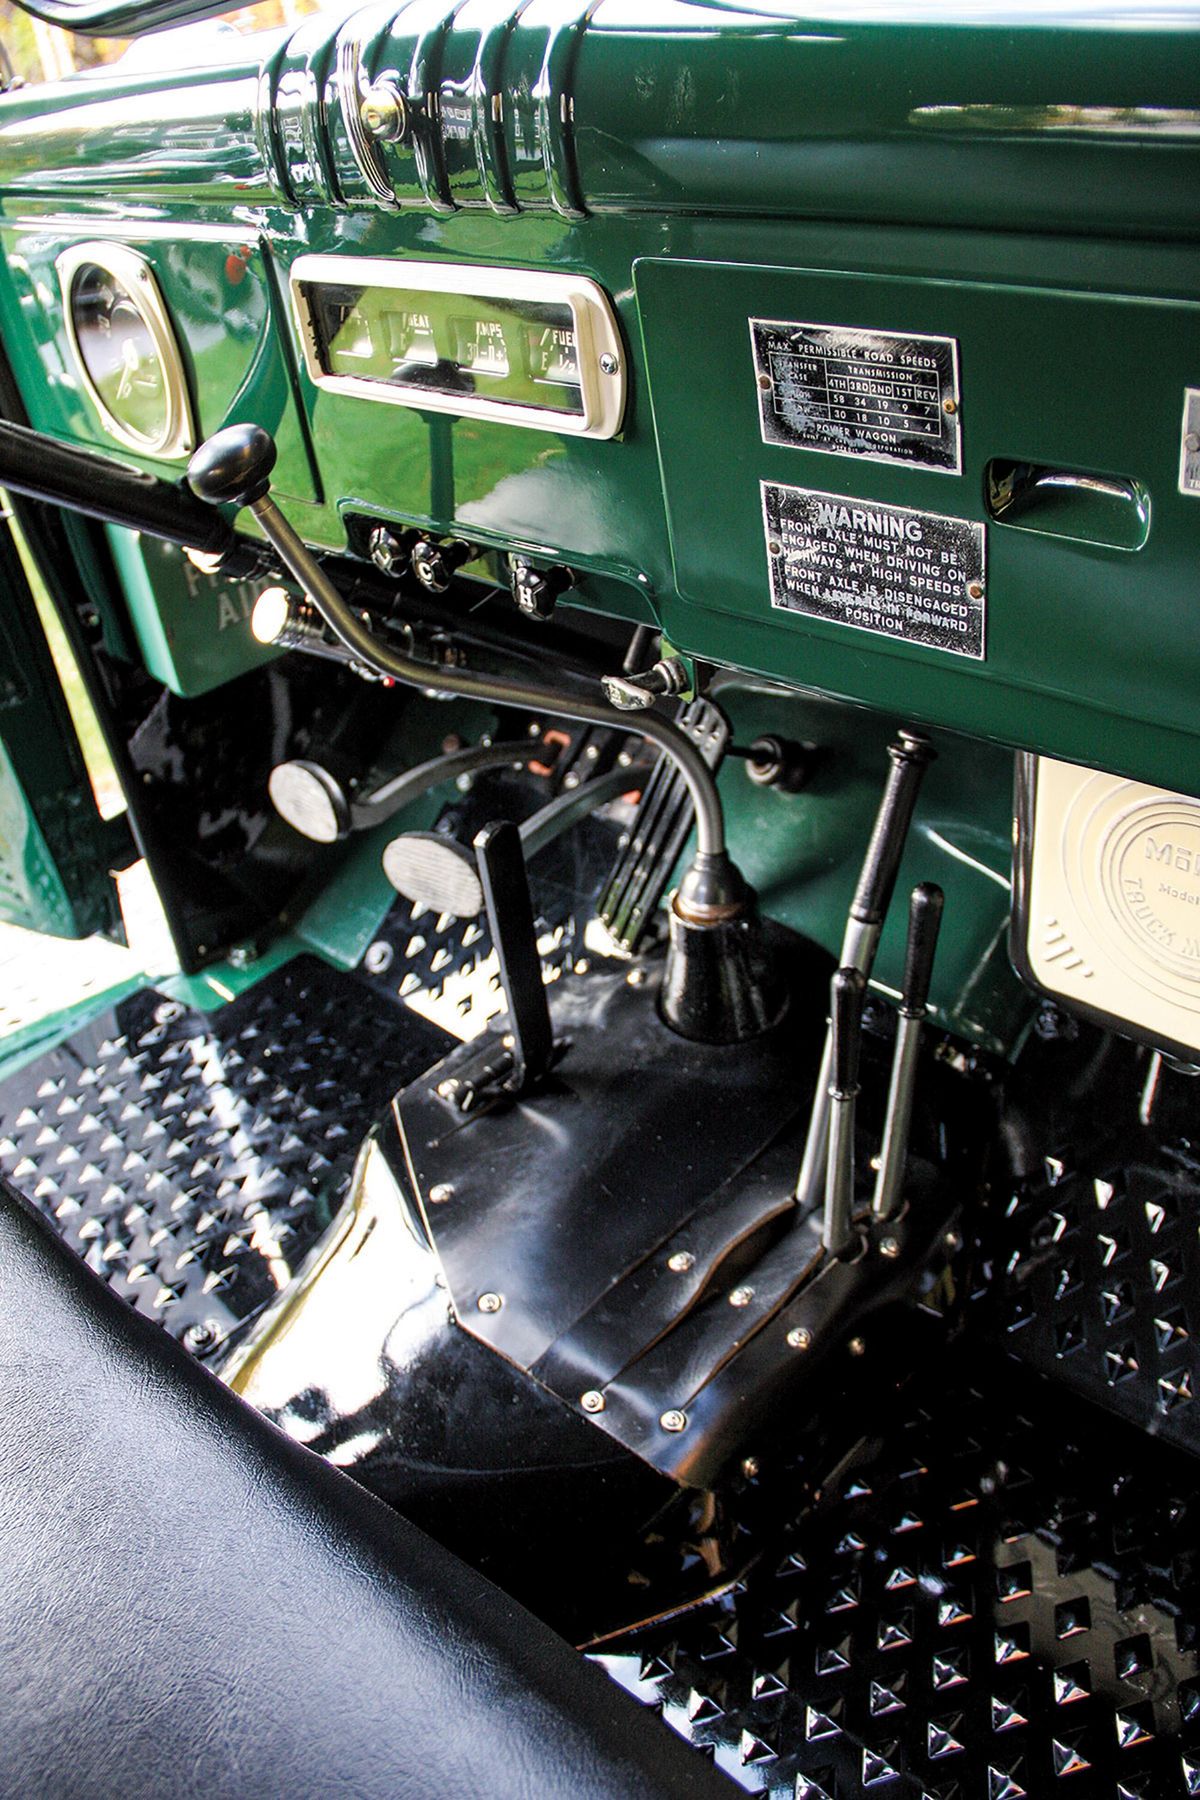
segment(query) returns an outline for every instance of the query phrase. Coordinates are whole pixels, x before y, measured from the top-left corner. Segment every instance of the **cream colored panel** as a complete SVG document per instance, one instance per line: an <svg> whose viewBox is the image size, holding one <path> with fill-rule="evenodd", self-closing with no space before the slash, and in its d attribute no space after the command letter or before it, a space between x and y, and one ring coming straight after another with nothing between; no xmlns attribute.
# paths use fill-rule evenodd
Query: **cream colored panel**
<svg viewBox="0 0 1200 1800"><path fill-rule="evenodd" d="M1030 867L1027 953L1031 972L1045 988L1126 1021L1155 1040L1200 1049L1200 800L1048 759L1038 759Z"/></svg>

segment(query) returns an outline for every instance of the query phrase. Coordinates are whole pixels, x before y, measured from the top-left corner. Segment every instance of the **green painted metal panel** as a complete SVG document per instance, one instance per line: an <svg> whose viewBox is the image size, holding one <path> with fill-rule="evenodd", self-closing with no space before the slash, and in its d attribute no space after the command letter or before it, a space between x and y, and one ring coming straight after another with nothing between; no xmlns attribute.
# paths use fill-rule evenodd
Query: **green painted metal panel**
<svg viewBox="0 0 1200 1800"><path fill-rule="evenodd" d="M110 526L108 536L129 607L132 625L146 669L173 692L183 697L201 694L275 657L279 653L258 644L249 629L253 602L261 584L233 581L199 572L175 546Z"/></svg>
<svg viewBox="0 0 1200 1800"><path fill-rule="evenodd" d="M678 591L663 611L676 642L712 652L703 614L728 614L753 630L725 635L735 660L791 681L886 707L899 703L914 717L1200 792L1200 748L1192 737L1200 678L1200 638L1195 631L1195 572L1200 556L1200 505L1177 488L1183 391L1200 369L1200 305L968 283L650 259L636 269ZM760 487L762 481L981 522L987 535L987 649L982 662L771 607ZM959 347L963 457L962 475L763 441L748 321L753 318L944 335ZM990 521L984 502L984 470L992 458L1024 459L1056 469L1130 478L1149 498L1150 530L1144 547L1134 553Z"/></svg>
<svg viewBox="0 0 1200 1800"><path fill-rule="evenodd" d="M73 221L59 214L5 221L0 233L7 274L0 282L0 326L32 426L179 478L185 457L173 461L139 455L108 435L83 387L67 341L56 258L70 246L88 242L131 244L151 266L173 325L200 439L228 423L253 420L273 431L279 447L277 482L281 495L306 503L316 498L310 454L297 404L291 344L267 251L256 232L232 220L216 225L183 220L169 227L80 216Z"/></svg>
<svg viewBox="0 0 1200 1800"><path fill-rule="evenodd" d="M64 695L9 527L0 529L0 919L59 936L74 937L115 927L119 919L115 890L108 871L119 837L100 819Z"/></svg>

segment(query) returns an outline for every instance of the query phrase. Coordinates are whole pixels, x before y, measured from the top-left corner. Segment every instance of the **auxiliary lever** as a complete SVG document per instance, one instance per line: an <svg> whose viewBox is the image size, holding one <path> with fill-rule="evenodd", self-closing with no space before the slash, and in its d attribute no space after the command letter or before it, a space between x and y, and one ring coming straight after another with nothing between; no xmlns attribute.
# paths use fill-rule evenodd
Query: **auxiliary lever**
<svg viewBox="0 0 1200 1800"><path fill-rule="evenodd" d="M936 754L925 736L903 728L887 751L892 764L848 918L840 958L841 967L853 967L869 978L925 769ZM831 1036L827 1036L815 1093L807 1140L795 1195L798 1205L806 1212L818 1206L825 1181L830 1110Z"/></svg>
<svg viewBox="0 0 1200 1800"><path fill-rule="evenodd" d="M859 1084L862 1014L866 983L863 973L852 966L838 968L831 982L829 1113L829 1129L822 1238L823 1247L831 1256L843 1256L855 1241L852 1224L855 1183L855 1117Z"/></svg>
<svg viewBox="0 0 1200 1800"><path fill-rule="evenodd" d="M944 902L943 890L934 883L916 885L911 896L904 977L882 1145L872 1209L876 1219L889 1219L897 1210L901 1195L907 1154L919 1050Z"/></svg>
<svg viewBox="0 0 1200 1800"><path fill-rule="evenodd" d="M537 944L535 923L518 827L508 820L487 825L474 840L490 933L497 954L507 1006L512 1058L511 1071L503 1084L510 1092L523 1091L549 1068L555 1046Z"/></svg>

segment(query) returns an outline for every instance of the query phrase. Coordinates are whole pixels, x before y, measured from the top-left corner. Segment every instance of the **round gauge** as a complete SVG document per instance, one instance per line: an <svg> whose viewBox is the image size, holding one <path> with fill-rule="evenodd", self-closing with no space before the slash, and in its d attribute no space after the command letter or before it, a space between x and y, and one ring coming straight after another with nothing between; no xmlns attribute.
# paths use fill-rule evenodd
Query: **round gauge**
<svg viewBox="0 0 1200 1800"><path fill-rule="evenodd" d="M189 401L180 352L150 265L128 246L93 244L76 245L57 259L69 338L83 384L106 432L129 447L149 455L173 459L187 455L194 446Z"/></svg>

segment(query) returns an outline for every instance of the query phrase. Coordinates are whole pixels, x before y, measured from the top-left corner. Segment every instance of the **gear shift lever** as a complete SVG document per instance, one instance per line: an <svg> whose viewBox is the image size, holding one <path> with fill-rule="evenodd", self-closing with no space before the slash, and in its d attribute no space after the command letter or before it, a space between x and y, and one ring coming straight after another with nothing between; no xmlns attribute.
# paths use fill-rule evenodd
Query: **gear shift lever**
<svg viewBox="0 0 1200 1800"><path fill-rule="evenodd" d="M695 809L697 852L682 879L671 909L671 939L662 991L662 1013L667 1024L682 1035L712 1042L732 1042L751 1037L771 1025L783 1010L761 951L754 901L726 849L722 808L713 776L696 746L669 720L649 710L638 715L637 730L674 761L686 783ZM388 678L423 687L429 685L430 669L372 634L343 599L270 496L270 476L277 456L273 438L259 426L228 426L201 445L190 461L187 477L195 495L212 505L248 506L281 559L339 641L362 663ZM570 690L460 669L438 671L438 688L475 698L628 730L629 717Z"/></svg>

